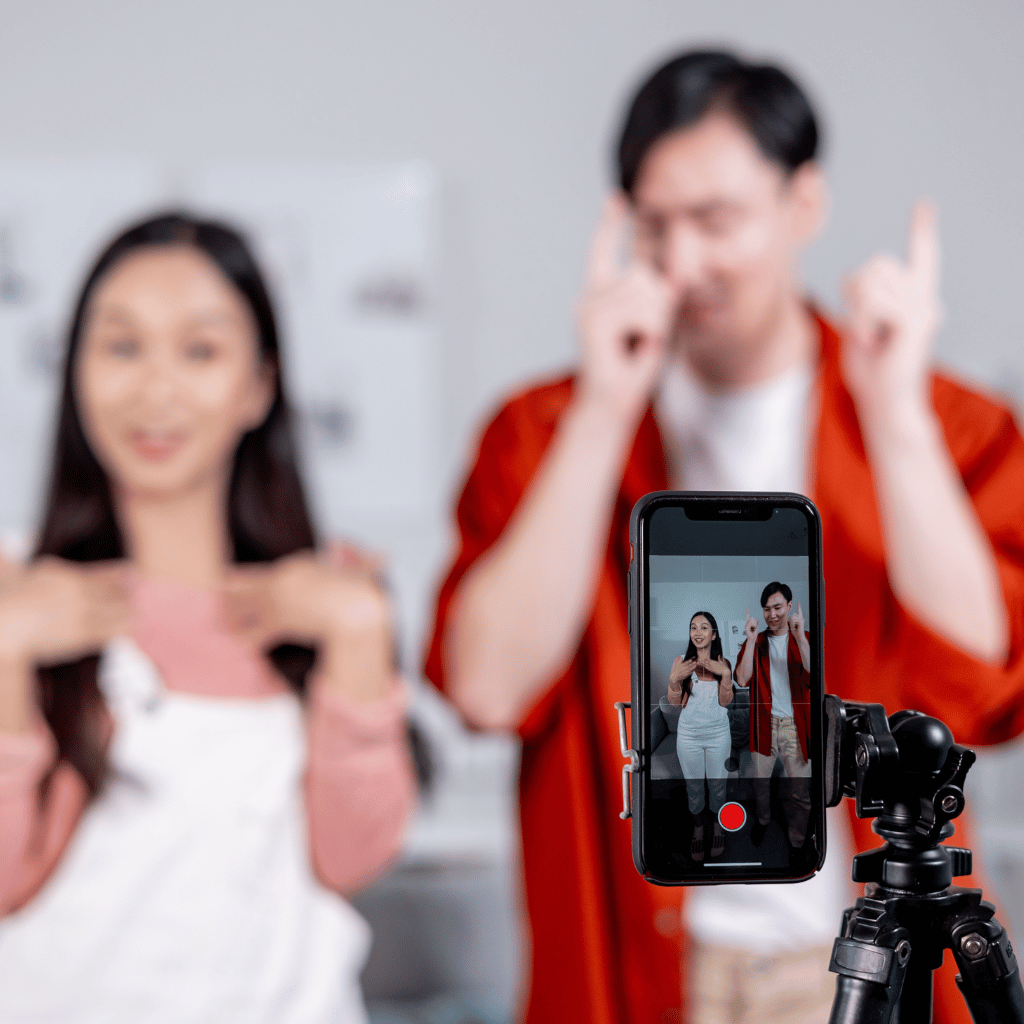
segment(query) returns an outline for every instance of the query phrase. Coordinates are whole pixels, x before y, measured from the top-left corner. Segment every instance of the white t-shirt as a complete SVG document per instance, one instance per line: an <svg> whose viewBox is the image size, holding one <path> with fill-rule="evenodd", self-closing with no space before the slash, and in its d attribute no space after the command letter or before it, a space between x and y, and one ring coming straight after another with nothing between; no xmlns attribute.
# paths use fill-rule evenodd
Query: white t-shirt
<svg viewBox="0 0 1024 1024"><path fill-rule="evenodd" d="M769 657L771 692L771 715L777 718L792 718L794 713L793 709L789 676L788 658L789 632L780 636L769 634Z"/></svg>
<svg viewBox="0 0 1024 1024"><path fill-rule="evenodd" d="M671 485L679 489L807 492L809 451L814 411L810 407L812 372L807 363L766 383L737 391L712 393L698 381L680 358L667 363L655 402L655 412L665 443ZM843 910L854 902L855 894L851 880L852 836L844 807L828 810L828 851L822 871L804 883L775 885L734 885L695 888L686 902L685 925L698 941L765 955L820 946L832 941L838 932Z"/></svg>

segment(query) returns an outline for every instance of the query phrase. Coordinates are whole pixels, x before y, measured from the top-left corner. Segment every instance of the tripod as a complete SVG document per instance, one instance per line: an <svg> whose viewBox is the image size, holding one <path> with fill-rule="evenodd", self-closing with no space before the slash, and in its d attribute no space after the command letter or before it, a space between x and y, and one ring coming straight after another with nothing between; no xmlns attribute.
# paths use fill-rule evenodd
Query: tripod
<svg viewBox="0 0 1024 1024"><path fill-rule="evenodd" d="M839 976L829 1024L928 1024L932 1019L932 972L941 965L945 948L951 950L960 972L956 982L976 1024L1024 1024L1024 997L1019 970L1006 932L994 917L994 906L982 899L982 890L953 887L953 878L971 873L972 851L939 845L954 832L951 822L965 807L963 784L976 754L954 743L952 733L942 722L913 711L901 711L887 719L881 705L845 703L827 695L826 804L836 805L843 795L856 797L858 817L876 817L873 828L886 842L883 847L854 857L853 880L865 884L865 895L845 911L840 935L835 941L829 969Z"/></svg>

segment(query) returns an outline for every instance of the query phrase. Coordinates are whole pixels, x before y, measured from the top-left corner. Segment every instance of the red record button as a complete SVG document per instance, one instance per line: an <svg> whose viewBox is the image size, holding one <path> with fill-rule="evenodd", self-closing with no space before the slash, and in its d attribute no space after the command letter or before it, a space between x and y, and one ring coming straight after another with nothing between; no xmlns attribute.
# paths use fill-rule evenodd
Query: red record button
<svg viewBox="0 0 1024 1024"><path fill-rule="evenodd" d="M741 804L734 802L730 802L723 805L718 816L719 821L723 829L730 832L735 832L741 829L746 822L747 815L745 810Z"/></svg>

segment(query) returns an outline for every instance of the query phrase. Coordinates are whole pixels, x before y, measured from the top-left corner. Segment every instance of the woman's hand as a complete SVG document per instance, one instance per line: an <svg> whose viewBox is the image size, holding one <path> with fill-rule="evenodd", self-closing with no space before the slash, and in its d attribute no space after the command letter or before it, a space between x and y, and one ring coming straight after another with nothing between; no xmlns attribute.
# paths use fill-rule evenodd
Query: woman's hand
<svg viewBox="0 0 1024 1024"><path fill-rule="evenodd" d="M229 627L243 640L264 651L285 642L316 645L319 649L318 666L330 683L354 699L370 701L387 696L392 676L392 615L389 601L377 579L381 566L379 560L356 561L340 558L337 551L331 551L324 559L307 552L287 556L269 565L234 567L224 586L224 616Z"/></svg>
<svg viewBox="0 0 1024 1024"><path fill-rule="evenodd" d="M714 662L715 666L713 670L718 677L718 698L720 706L725 707L729 705L733 698L733 677L732 668L722 655Z"/></svg>
<svg viewBox="0 0 1024 1024"><path fill-rule="evenodd" d="M0 732L20 734L30 729L35 703L35 666L71 661L99 651L111 638L129 631L130 619L125 567L118 563L74 563L46 556L25 567L4 560L0 568Z"/></svg>
<svg viewBox="0 0 1024 1024"><path fill-rule="evenodd" d="M731 669L722 656L714 659L710 658L709 654L705 653L698 657L698 668L719 678L728 673L731 680Z"/></svg>
<svg viewBox="0 0 1024 1024"><path fill-rule="evenodd" d="M12 569L10 562L5 565L0 588L0 657L7 663L20 662L26 666L53 664L70 661L98 652L111 639L127 632L130 626L130 608L127 591L127 570L123 563L76 563L48 556L37 560L26 567Z"/></svg>
<svg viewBox="0 0 1024 1024"><path fill-rule="evenodd" d="M670 672L670 684L679 684L694 672L698 663L697 659L693 659L685 660L681 654L674 659Z"/></svg>

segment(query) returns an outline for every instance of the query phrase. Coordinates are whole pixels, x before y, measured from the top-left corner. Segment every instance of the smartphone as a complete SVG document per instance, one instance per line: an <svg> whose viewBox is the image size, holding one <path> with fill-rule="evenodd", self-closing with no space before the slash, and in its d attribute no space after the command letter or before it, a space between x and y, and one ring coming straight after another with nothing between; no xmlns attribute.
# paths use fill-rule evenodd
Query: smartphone
<svg viewBox="0 0 1024 1024"><path fill-rule="evenodd" d="M824 615L820 516L811 501L797 494L657 492L644 496L632 510L629 610L632 665L632 740L639 764L632 777L633 853L636 869L652 883L671 885L800 881L815 874L825 854L822 660Z"/></svg>

